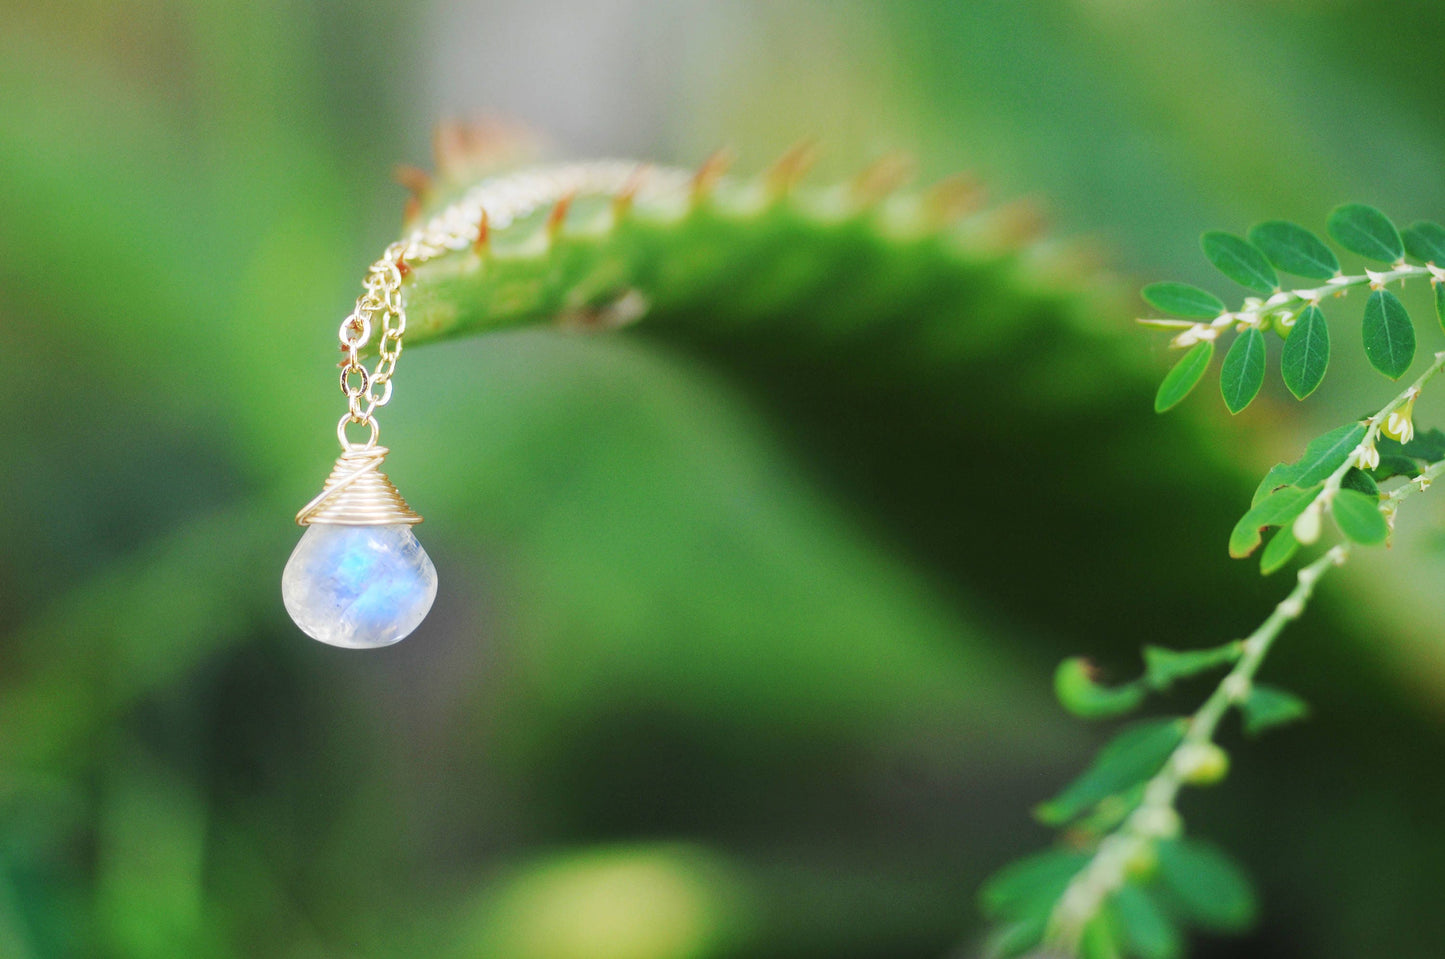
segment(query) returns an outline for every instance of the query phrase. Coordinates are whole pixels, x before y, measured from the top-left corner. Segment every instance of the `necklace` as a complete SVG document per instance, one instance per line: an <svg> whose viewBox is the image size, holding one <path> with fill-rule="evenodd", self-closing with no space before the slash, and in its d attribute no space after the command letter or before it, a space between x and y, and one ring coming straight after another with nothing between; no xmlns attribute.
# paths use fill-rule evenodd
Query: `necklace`
<svg viewBox="0 0 1445 959"><path fill-rule="evenodd" d="M366 272L363 294L340 326L340 385L349 405L335 428L342 451L320 493L296 514L296 522L307 528L287 563L282 578L283 601L290 616L305 633L322 642L346 648L373 648L391 645L415 631L429 611L437 593L436 569L411 528L422 521L379 468L389 451L378 444L379 430L375 412L391 400L394 375L406 331L405 286L415 267L442 257L473 257L482 269L490 232L547 207L564 209L576 195L619 194L635 188L643 168L627 160L549 165L483 180L387 250ZM377 335L374 364L369 370L361 357L370 352L373 333ZM653 171L653 178L675 179L681 171ZM364 440L353 440L348 430L364 431Z"/></svg>

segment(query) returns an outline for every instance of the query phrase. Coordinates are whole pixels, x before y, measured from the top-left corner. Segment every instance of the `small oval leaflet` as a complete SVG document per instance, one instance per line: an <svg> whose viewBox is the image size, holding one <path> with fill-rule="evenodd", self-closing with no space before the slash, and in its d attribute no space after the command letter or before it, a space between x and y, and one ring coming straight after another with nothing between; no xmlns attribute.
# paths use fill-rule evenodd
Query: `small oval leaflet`
<svg viewBox="0 0 1445 959"><path fill-rule="evenodd" d="M1225 312L1225 305L1219 298L1205 290L1188 284L1176 282L1159 282L1148 285L1141 290L1141 297L1160 310L1182 317L1196 319L1212 319Z"/></svg>
<svg viewBox="0 0 1445 959"><path fill-rule="evenodd" d="M1341 481L1341 487L1349 489L1354 489L1371 497L1379 498L1381 492L1377 482L1370 474L1358 468L1353 467L1346 472Z"/></svg>
<svg viewBox="0 0 1445 959"><path fill-rule="evenodd" d="M1184 737L1185 723L1183 719L1159 719L1138 722L1124 729L1099 751L1089 768L1054 798L1036 807L1035 816L1046 825L1060 826L1085 813L1103 800L1126 790L1154 776Z"/></svg>
<svg viewBox="0 0 1445 959"><path fill-rule="evenodd" d="M1078 959L1119 959L1125 954L1123 945L1120 941L1119 923L1112 904L1106 903L1099 912L1083 929L1078 948Z"/></svg>
<svg viewBox="0 0 1445 959"><path fill-rule="evenodd" d="M1154 645L1146 645L1143 649L1147 679L1151 687L1157 690L1166 690L1177 680L1189 678L1236 662L1243 653L1243 645L1237 641L1217 647L1199 650L1174 650Z"/></svg>
<svg viewBox="0 0 1445 959"><path fill-rule="evenodd" d="M1183 941L1178 927L1150 892L1132 884L1125 884L1114 896L1115 909L1125 940L1140 959L1177 959L1183 953Z"/></svg>
<svg viewBox="0 0 1445 959"><path fill-rule="evenodd" d="M1279 283L1277 274L1264 255L1254 246L1242 238L1223 231L1209 231L1201 236L1201 247L1212 264L1228 277L1248 289L1261 294L1269 294L1278 289Z"/></svg>
<svg viewBox="0 0 1445 959"><path fill-rule="evenodd" d="M1378 545L1386 540L1389 526L1379 508L1379 500L1356 490L1341 488L1336 494L1331 504L1331 514L1340 530L1347 538L1361 545Z"/></svg>
<svg viewBox="0 0 1445 959"><path fill-rule="evenodd" d="M985 943L985 955L999 959L1011 959L1025 955L1027 951L1041 944L1047 927L1048 914L1046 910L1042 915L1030 917L1002 925L989 935Z"/></svg>
<svg viewBox="0 0 1445 959"><path fill-rule="evenodd" d="M1431 221L1420 221L1413 224L1403 232L1402 237L1406 249L1409 255L1423 262L1445 266L1445 227Z"/></svg>
<svg viewBox="0 0 1445 959"><path fill-rule="evenodd" d="M1055 673L1055 692L1060 703L1071 713L1085 719L1114 717L1132 711L1142 704L1146 691L1137 684L1110 686L1097 682L1094 677L1094 669L1084 657L1072 657L1061 662Z"/></svg>
<svg viewBox="0 0 1445 959"><path fill-rule="evenodd" d="M1341 426L1322 435L1309 442L1301 458L1292 465L1295 474L1285 481L1301 487L1309 487L1323 482L1343 463L1364 438L1367 428L1362 422L1355 422Z"/></svg>
<svg viewBox="0 0 1445 959"><path fill-rule="evenodd" d="M1246 408L1258 394L1264 382L1266 362L1266 340L1259 327L1250 327L1236 337L1223 362L1221 372L1221 391L1226 405L1232 414L1237 414Z"/></svg>
<svg viewBox="0 0 1445 959"><path fill-rule="evenodd" d="M1312 503L1319 492L1319 486L1315 485L1308 488L1286 485L1267 494L1248 510L1232 530L1229 541L1229 554L1235 558L1244 558L1260 545L1262 529L1289 524Z"/></svg>
<svg viewBox="0 0 1445 959"><path fill-rule="evenodd" d="M1331 213L1328 223L1329 232L1341 246L1363 257L1385 263L1395 263L1404 257L1404 245L1399 233L1391 221L1379 210L1364 204L1347 204L1337 208Z"/></svg>
<svg viewBox="0 0 1445 959"><path fill-rule="evenodd" d="M1159 879L1172 911L1204 929L1220 932L1240 932L1252 925L1257 912L1256 900L1251 883L1240 867L1229 857L1212 845L1195 840L1184 839L1163 843L1159 846Z"/></svg>
<svg viewBox="0 0 1445 959"><path fill-rule="evenodd" d="M1260 564L1261 574L1267 576L1277 571L1287 564L1300 549L1301 545L1290 527L1281 527L1271 538L1261 555Z"/></svg>
<svg viewBox="0 0 1445 959"><path fill-rule="evenodd" d="M1155 412L1163 413L1187 397L1203 376L1211 362L1215 349L1213 341L1205 341L1195 345L1171 369L1162 382L1155 398Z"/></svg>
<svg viewBox="0 0 1445 959"><path fill-rule="evenodd" d="M1334 252L1313 233L1289 221L1275 220L1258 224L1249 231L1249 241L1260 249L1268 261L1279 270L1310 279L1327 280L1340 272L1340 265Z"/></svg>
<svg viewBox="0 0 1445 959"><path fill-rule="evenodd" d="M1256 683L1252 686L1250 694L1240 706L1245 732L1252 736L1258 735L1272 728L1307 717L1309 713L1309 705L1298 696L1276 687Z"/></svg>
<svg viewBox="0 0 1445 959"><path fill-rule="evenodd" d="M1397 379L1409 369L1415 355L1416 341L1412 322L1404 305L1392 291L1382 289L1373 293L1366 304L1362 328L1364 348L1371 365L1380 372L1393 379Z"/></svg>
<svg viewBox="0 0 1445 959"><path fill-rule="evenodd" d="M1257 488L1251 502L1251 509L1259 505L1274 492L1291 485L1304 488L1320 485L1346 460L1363 439L1367 431L1365 424L1357 421L1334 429L1310 441L1301 457L1295 463L1280 463L1270 469Z"/></svg>
<svg viewBox="0 0 1445 959"><path fill-rule="evenodd" d="M1281 373L1286 386L1297 399L1303 400L1319 386L1328 366L1330 347L1328 324L1320 308L1311 304L1301 313L1284 344L1281 356Z"/></svg>
<svg viewBox="0 0 1445 959"><path fill-rule="evenodd" d="M1071 880L1089 860L1088 854L1072 850L1056 849L1037 853L1010 864L997 872L986 881L979 894L981 906L990 916L1020 918L1040 909L1046 914Z"/></svg>

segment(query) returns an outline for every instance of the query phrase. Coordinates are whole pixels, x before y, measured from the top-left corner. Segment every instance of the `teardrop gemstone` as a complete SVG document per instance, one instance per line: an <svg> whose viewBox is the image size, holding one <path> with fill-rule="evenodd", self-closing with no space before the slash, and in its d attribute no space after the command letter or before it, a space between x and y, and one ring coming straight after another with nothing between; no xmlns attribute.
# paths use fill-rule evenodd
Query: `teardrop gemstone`
<svg viewBox="0 0 1445 959"><path fill-rule="evenodd" d="M408 524L357 526L314 523L309 525L286 565L282 583L283 601L290 616L306 634L324 643L345 648L374 648L392 645L409 635L425 618L437 593L437 576L434 566Z"/></svg>

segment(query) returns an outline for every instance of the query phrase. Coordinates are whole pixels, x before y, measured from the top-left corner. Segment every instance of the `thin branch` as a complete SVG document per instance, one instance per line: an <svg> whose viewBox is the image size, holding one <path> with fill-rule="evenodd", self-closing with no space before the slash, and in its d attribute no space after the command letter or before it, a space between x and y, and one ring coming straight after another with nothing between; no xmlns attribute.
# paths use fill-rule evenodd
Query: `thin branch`
<svg viewBox="0 0 1445 959"><path fill-rule="evenodd" d="M1241 657L1197 711L1189 719L1185 734L1157 774L1145 784L1142 801L1114 831L1102 838L1092 858L1069 883L1049 918L1046 948L1076 955L1084 930L1118 889L1127 882L1131 863L1146 855L1154 843L1175 837L1180 832L1180 818L1175 806L1179 792L1198 769L1201 756L1211 750L1218 726L1231 707L1241 705L1251 694L1254 678L1284 627L1303 614L1321 577L1330 569L1345 564L1353 547L1346 540L1299 570L1295 587L1243 643ZM1414 382L1368 419L1365 440L1328 479L1311 509L1327 506L1348 471L1369 460L1379 433L1391 413L1412 402L1430 380L1445 369L1445 352L1437 353L1430 367ZM1445 473L1445 460L1385 496L1380 505L1390 515L1408 496L1427 488L1434 479Z"/></svg>
<svg viewBox="0 0 1445 959"><path fill-rule="evenodd" d="M1356 288L1382 289L1393 282L1414 278L1428 278L1434 283L1445 281L1445 270L1433 264L1418 266L1401 261L1385 271L1366 270L1362 275L1338 275L1324 282L1321 286L1279 291L1265 298L1253 297L1246 299L1243 309L1224 312L1211 321L1197 322L1141 318L1138 322L1145 325L1166 328L1186 327L1171 340L1171 347L1186 348L1199 342L1214 340L1226 330L1262 327L1272 318L1287 330L1306 306L1318 305L1327 297L1339 297Z"/></svg>

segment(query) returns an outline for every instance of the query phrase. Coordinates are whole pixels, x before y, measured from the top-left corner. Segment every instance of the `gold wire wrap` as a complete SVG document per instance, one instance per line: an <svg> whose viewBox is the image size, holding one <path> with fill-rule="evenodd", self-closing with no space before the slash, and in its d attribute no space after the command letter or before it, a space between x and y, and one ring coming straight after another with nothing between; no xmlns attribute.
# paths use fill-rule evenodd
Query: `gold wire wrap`
<svg viewBox="0 0 1445 959"><path fill-rule="evenodd" d="M320 494L298 512L296 519L298 525L324 524L358 526L389 525L397 524L414 525L422 522L422 517L411 510L392 483L379 468L388 451L384 446L349 448L339 457Z"/></svg>

